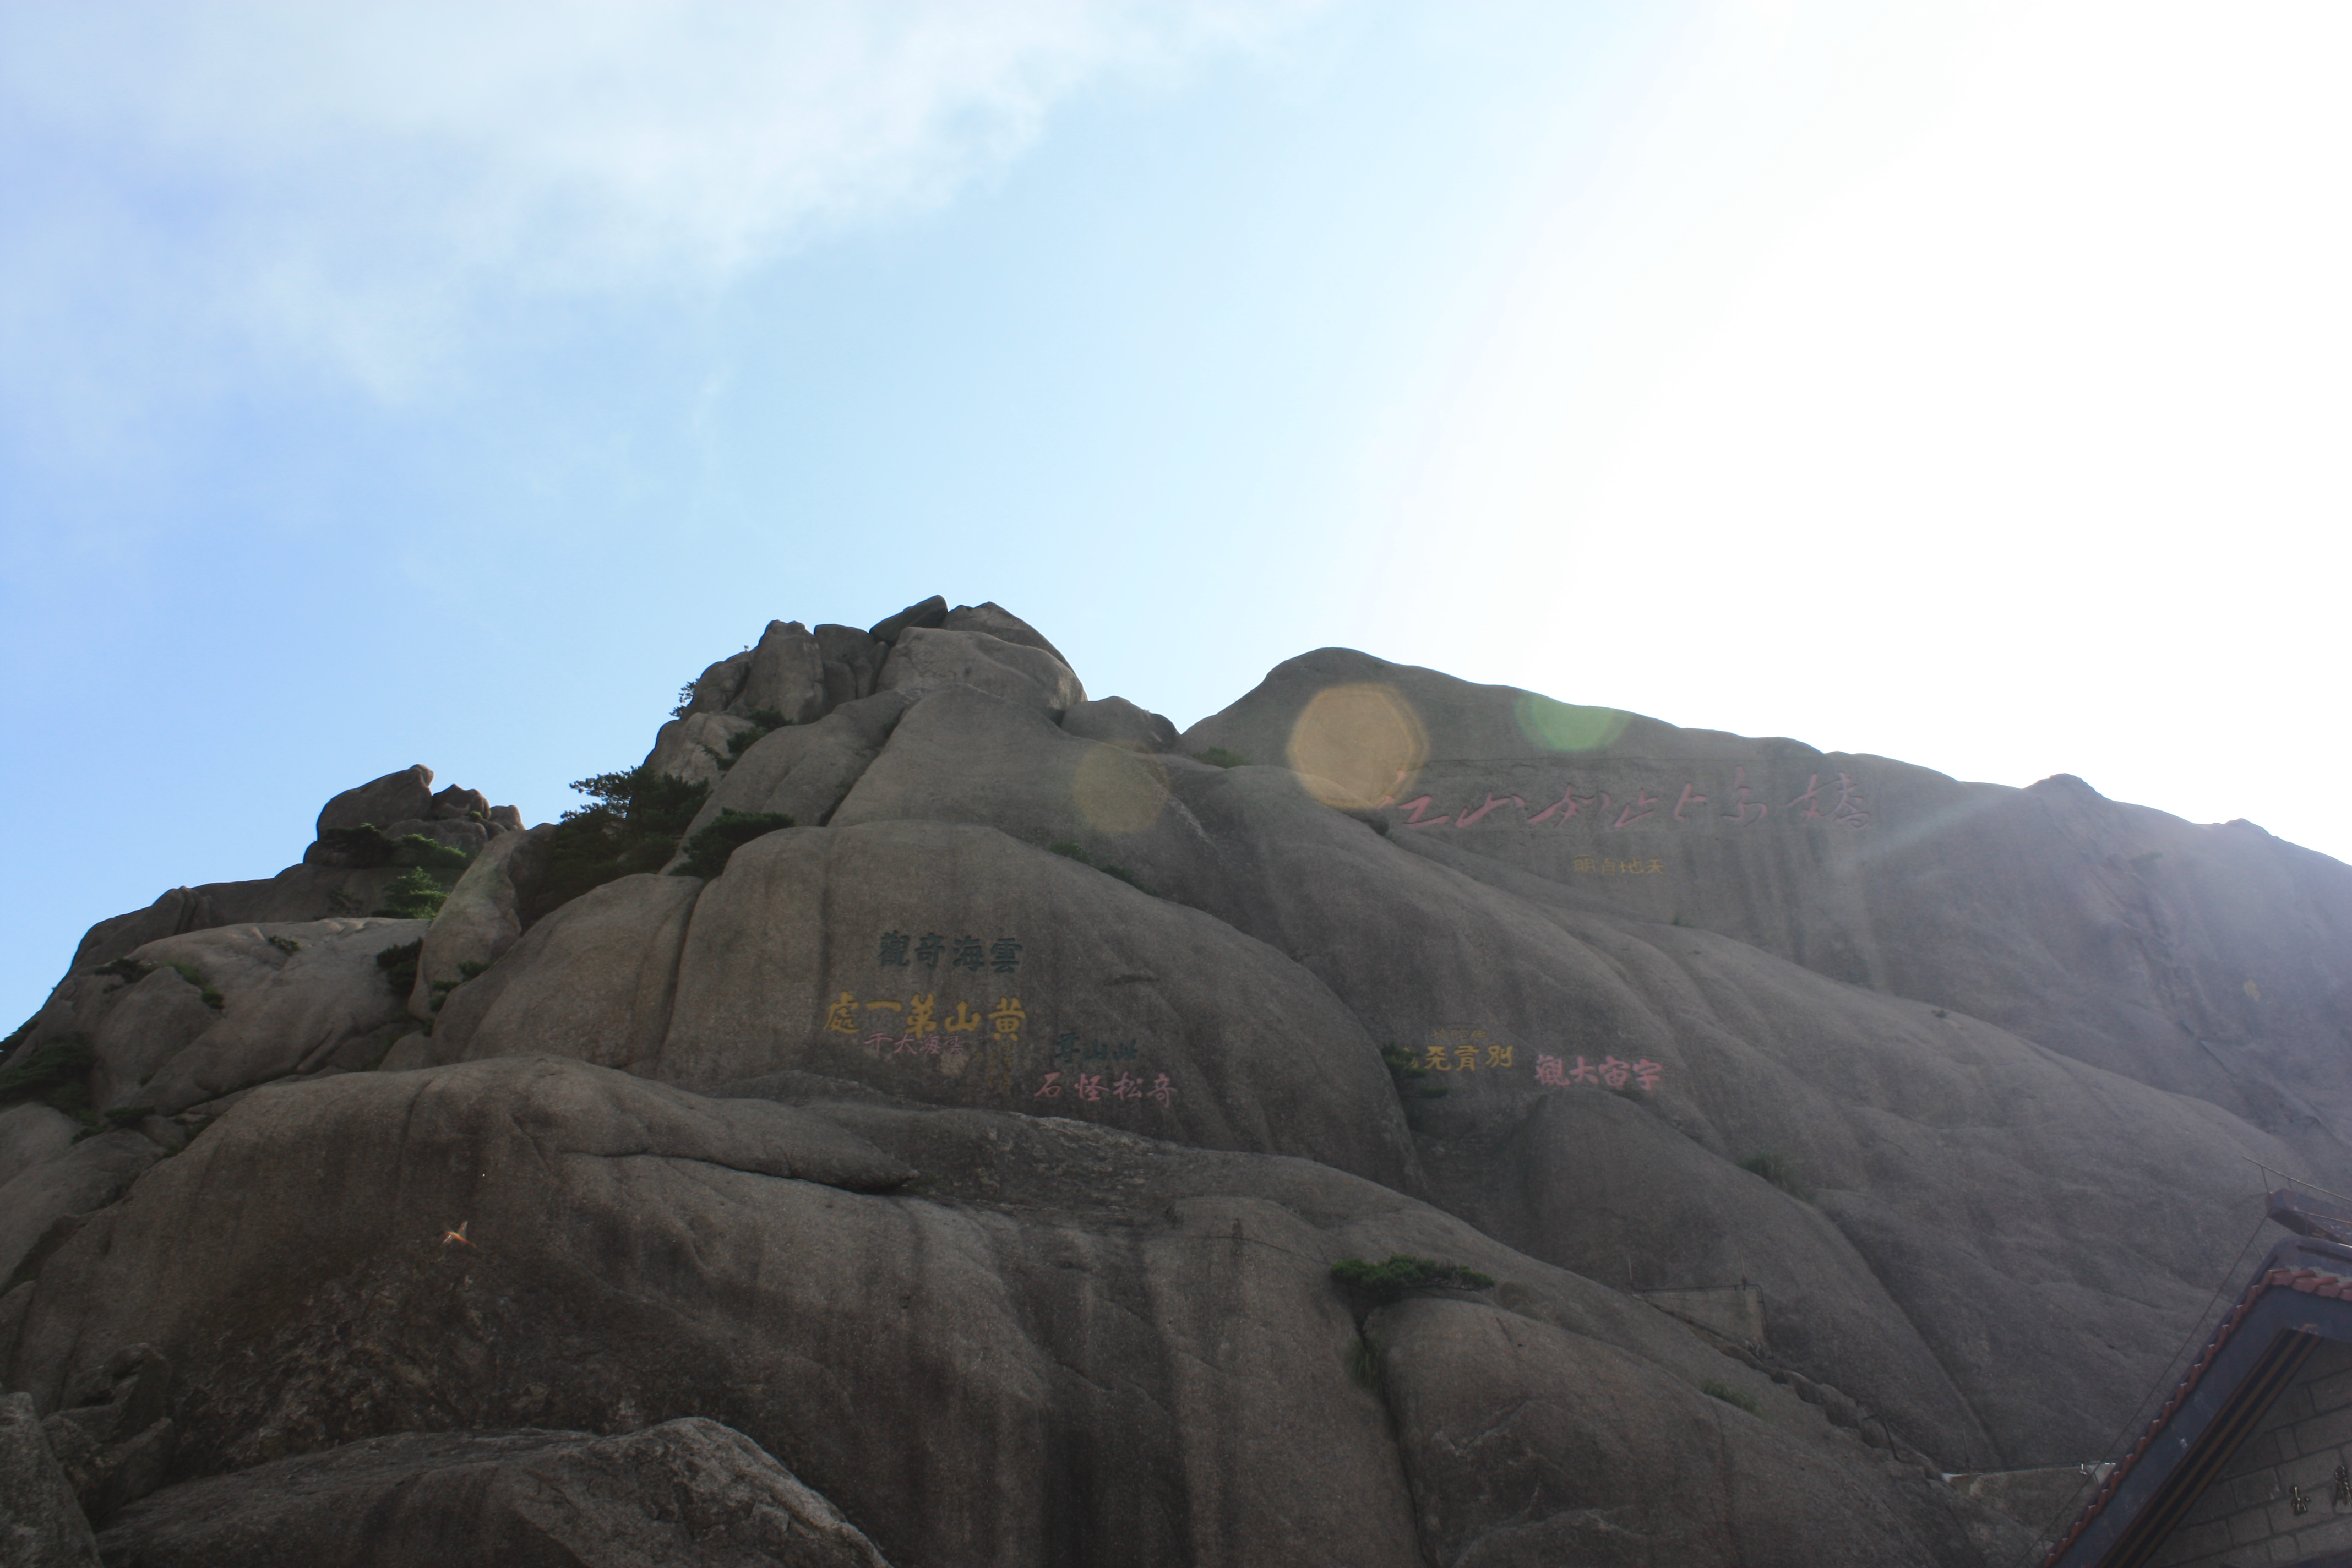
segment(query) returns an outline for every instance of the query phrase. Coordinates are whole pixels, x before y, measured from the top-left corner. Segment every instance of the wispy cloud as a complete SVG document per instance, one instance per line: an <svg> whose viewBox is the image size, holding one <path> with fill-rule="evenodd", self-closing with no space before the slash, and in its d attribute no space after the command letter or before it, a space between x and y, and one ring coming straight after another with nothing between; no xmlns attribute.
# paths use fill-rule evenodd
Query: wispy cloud
<svg viewBox="0 0 2352 1568"><path fill-rule="evenodd" d="M154 377L202 378L204 364L260 353L381 396L404 396L451 353L484 310L522 296L594 297L618 290L707 289L843 226L936 205L1003 165L1034 140L1054 105L1103 78L1165 75L1208 53L1263 46L1318 6L1310 0L1205 5L1118 0L686 5L588 0L569 5L196 5L137 8L30 5L0 12L0 182L13 192L0 250L0 342L19 368L6 395L42 402Z"/></svg>

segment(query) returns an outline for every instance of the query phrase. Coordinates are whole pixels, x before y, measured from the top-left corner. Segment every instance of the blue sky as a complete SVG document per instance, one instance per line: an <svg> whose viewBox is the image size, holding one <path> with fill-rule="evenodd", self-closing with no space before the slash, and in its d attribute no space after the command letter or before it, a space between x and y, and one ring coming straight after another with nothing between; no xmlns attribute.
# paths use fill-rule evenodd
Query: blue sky
<svg viewBox="0 0 2352 1568"><path fill-rule="evenodd" d="M2346 215L2352 25L2339 7L2039 5L1097 4L306 7L15 5L0 22L0 584L10 816L0 1006L29 1013L88 924L179 884L268 875L296 858L328 794L415 761L548 819L575 778L641 757L680 683L778 617L866 624L927 593L1003 603L1058 641L1089 686L1193 721L1293 654L1329 643L1697 725L1796 737L2019 785L2058 771L2198 821L2243 816L2336 856L2352 856L2334 800L2349 761L2337 705L2352 243Z"/></svg>

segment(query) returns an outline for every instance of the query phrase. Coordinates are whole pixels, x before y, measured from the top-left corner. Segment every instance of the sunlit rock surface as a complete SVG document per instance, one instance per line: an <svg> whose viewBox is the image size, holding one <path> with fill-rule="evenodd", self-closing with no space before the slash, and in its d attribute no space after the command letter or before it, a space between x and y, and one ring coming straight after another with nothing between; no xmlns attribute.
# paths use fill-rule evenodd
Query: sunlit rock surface
<svg viewBox="0 0 2352 1568"><path fill-rule="evenodd" d="M693 682L635 775L676 818L604 880L580 871L592 822L532 829L413 768L337 796L304 863L271 880L184 889L98 928L4 1065L25 1075L0 1112L13 1289L0 1297L6 1380L53 1414L134 1348L172 1370L167 1416L96 1506L108 1540L195 1563L204 1518L334 1520L305 1501L435 1474L485 1521L569 1464L572 1522L670 1518L646 1500L684 1464L743 1519L798 1486L893 1563L2003 1563L2032 1541L1939 1475L2098 1460L2256 1224L2254 1162L2338 1185L2352 1178L2352 870L2242 824L2199 827L2059 777L2025 790L1965 784L1888 760L1700 731L1320 649L1181 735L1139 701L1087 697L1059 649L1005 609L927 600L866 630L780 620ZM397 806L471 860L430 919L374 914L392 879L343 818ZM1370 1299L1334 1282L1333 1264L1399 1252L1462 1266L1494 1281ZM1725 1338L1650 1304L1648 1293L1747 1286L1763 1301L1761 1342ZM695 1437L655 1465L546 1458L683 1420ZM619 1562L667 1562L677 1537L630 1522ZM738 1531L727 1562L801 1561Z"/></svg>

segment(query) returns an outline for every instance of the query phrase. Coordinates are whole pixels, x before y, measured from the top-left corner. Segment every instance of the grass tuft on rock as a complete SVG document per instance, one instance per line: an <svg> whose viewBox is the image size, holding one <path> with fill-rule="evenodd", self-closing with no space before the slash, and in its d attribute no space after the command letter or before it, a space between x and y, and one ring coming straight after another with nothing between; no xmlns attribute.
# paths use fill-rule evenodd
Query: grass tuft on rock
<svg viewBox="0 0 2352 1568"><path fill-rule="evenodd" d="M1813 1193L1801 1179L1799 1163L1793 1157L1776 1150L1767 1150L1753 1154L1738 1162L1740 1168L1762 1178L1789 1195L1808 1203L1812 1202Z"/></svg>
<svg viewBox="0 0 2352 1568"><path fill-rule="evenodd" d="M1425 1290L1469 1291L1492 1288L1494 1278L1463 1266L1399 1253L1376 1265L1357 1258L1345 1258L1330 1267L1330 1277L1352 1294L1379 1305L1390 1304L1412 1292Z"/></svg>
<svg viewBox="0 0 2352 1568"><path fill-rule="evenodd" d="M768 812L748 813L722 808L717 818L686 843L686 859L671 874L709 879L719 876L737 848L761 836L795 826L795 820L790 814Z"/></svg>
<svg viewBox="0 0 2352 1568"><path fill-rule="evenodd" d="M1701 1392L1708 1396L1739 1408L1752 1415L1762 1416L1761 1404L1753 1394L1710 1378L1702 1383Z"/></svg>

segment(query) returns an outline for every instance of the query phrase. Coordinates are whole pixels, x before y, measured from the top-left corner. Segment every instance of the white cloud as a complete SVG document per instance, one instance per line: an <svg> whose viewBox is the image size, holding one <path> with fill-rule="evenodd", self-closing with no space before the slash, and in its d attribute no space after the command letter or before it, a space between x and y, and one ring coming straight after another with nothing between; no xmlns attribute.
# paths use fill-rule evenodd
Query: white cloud
<svg viewBox="0 0 2352 1568"><path fill-rule="evenodd" d="M37 396L88 374L119 384L259 348L396 397L449 353L485 307L504 300L710 287L840 226L937 204L1028 146L1055 102L1108 73L1162 73L1208 51L1257 46L1315 7L1307 0L1205 5L1137 0L899 0L727 5L579 0L564 4L281 4L6 7L0 21L0 166L15 194L0 260L5 346L41 368Z"/></svg>

